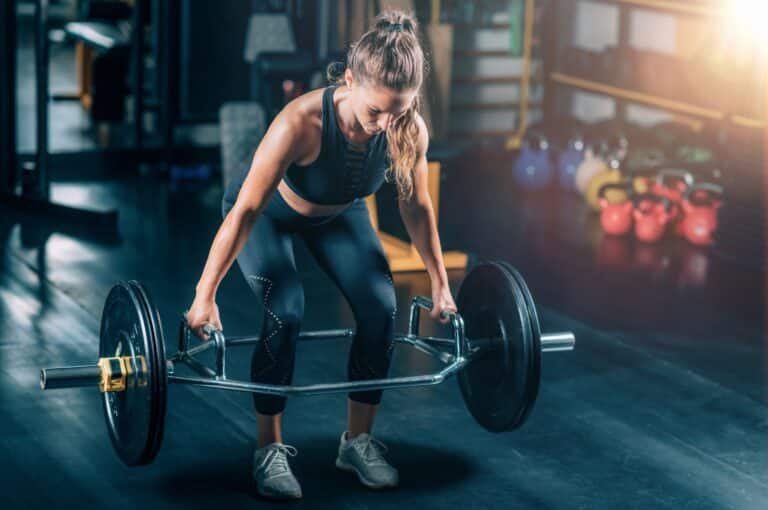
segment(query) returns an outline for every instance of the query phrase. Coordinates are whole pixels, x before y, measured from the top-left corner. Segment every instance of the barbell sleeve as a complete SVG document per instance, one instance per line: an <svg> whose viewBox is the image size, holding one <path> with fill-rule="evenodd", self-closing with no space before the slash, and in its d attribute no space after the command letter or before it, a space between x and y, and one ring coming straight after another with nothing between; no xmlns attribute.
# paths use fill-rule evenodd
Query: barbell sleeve
<svg viewBox="0 0 768 510"><path fill-rule="evenodd" d="M541 337L541 348L542 352L572 351L575 346L575 335L571 332L557 332L555 333L544 333Z"/></svg>
<svg viewBox="0 0 768 510"><path fill-rule="evenodd" d="M91 386L98 387L101 377L101 368L97 365L85 365L78 366L42 369L40 373L40 386L42 390L51 389L81 387Z"/></svg>

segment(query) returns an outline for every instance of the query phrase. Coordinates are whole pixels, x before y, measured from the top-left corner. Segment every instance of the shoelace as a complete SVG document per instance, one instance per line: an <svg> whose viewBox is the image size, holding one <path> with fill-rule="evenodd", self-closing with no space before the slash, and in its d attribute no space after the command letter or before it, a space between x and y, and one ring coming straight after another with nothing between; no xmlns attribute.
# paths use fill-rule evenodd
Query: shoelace
<svg viewBox="0 0 768 510"><path fill-rule="evenodd" d="M261 466L264 466L265 475L271 476L288 472L290 468L288 464L286 455L294 457L297 455L297 451L295 447L281 444L276 444L270 448L273 451L267 453L261 463Z"/></svg>
<svg viewBox="0 0 768 510"><path fill-rule="evenodd" d="M366 439L353 443L353 445L361 454L366 463L373 464L387 464L382 455L388 451L388 448L380 441L369 435Z"/></svg>

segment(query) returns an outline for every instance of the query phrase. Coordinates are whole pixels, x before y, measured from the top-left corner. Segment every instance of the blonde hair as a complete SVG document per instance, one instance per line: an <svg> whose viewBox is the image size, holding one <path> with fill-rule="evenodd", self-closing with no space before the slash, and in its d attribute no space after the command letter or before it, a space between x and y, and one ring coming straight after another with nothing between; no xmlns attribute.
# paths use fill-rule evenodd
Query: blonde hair
<svg viewBox="0 0 768 510"><path fill-rule="evenodd" d="M414 17L401 11L389 11L379 14L375 19L373 28L361 36L359 40L351 44L347 56L347 65L357 82L364 86L384 87L399 92L416 90L420 88L427 70L424 56L418 36L418 26ZM416 148L418 136L418 127L416 123L416 112L420 110L420 101L418 93L413 104L386 132L390 164L385 178L391 183L393 175L396 183L399 198L406 199L411 197L413 190L413 173L416 163ZM328 66L327 73L329 82L344 85L344 65L337 62Z"/></svg>

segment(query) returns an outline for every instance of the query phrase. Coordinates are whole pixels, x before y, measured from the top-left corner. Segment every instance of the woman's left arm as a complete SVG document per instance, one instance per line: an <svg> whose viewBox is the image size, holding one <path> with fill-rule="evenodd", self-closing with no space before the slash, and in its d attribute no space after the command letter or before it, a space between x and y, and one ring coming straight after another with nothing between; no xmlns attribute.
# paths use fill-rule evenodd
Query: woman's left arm
<svg viewBox="0 0 768 510"><path fill-rule="evenodd" d="M445 310L457 311L452 297L445 268L437 226L437 222L428 190L428 164L426 156L429 142L427 128L422 118L417 113L416 120L419 130L419 136L417 144L417 157L414 171L413 192L410 199L398 201L399 211L412 242L423 261L431 281L432 298L434 306L429 315L434 319L438 319L443 323L447 323L447 319L439 318L440 313Z"/></svg>

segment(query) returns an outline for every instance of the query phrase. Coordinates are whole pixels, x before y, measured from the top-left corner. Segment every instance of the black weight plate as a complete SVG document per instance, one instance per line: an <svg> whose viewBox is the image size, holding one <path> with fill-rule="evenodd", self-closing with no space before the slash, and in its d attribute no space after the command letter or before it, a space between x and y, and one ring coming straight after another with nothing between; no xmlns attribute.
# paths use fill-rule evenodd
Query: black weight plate
<svg viewBox="0 0 768 510"><path fill-rule="evenodd" d="M536 370L539 374L532 383L530 390L531 400L528 410L530 412L538 396L540 377L541 354L542 350L541 345L541 327L536 306L529 288L521 273L508 263L503 261L495 262L500 265L510 273L515 279L522 292L526 302L533 336L533 341L532 354L536 359L532 362L537 368Z"/></svg>
<svg viewBox="0 0 768 510"><path fill-rule="evenodd" d="M530 318L532 330L534 337L534 352L538 353L540 358L541 350L541 328L536 306L528 286L521 274L521 273L508 263L503 261L496 261L514 277L524 295L527 304L528 312Z"/></svg>
<svg viewBox="0 0 768 510"><path fill-rule="evenodd" d="M153 460L159 447L158 437L162 438L162 431L158 432L158 426L162 426L165 409L165 384L167 379L162 377L159 350L163 348L162 335L156 333L159 322L148 309L140 290L132 283L120 282L112 288L106 300L102 314L99 357L116 357L129 356L137 359L141 356L145 360L147 372L145 377L129 376L124 391L103 393L105 420L114 449L125 464L131 466L147 464Z"/></svg>
<svg viewBox="0 0 768 510"><path fill-rule="evenodd" d="M536 399L540 374L540 350L536 351L535 340L529 308L523 291L511 272L499 264L491 262L478 265L466 276L459 290L457 301L458 310L464 320L466 336L469 342L493 338L496 347L473 356L471 362L458 374L459 386L469 411L480 425L493 433L515 429L524 423Z"/></svg>
<svg viewBox="0 0 768 510"><path fill-rule="evenodd" d="M162 443L164 431L164 423L167 407L167 393L168 375L166 366L165 343L160 315L146 288L137 281L128 282L134 287L140 296L150 321L151 329L153 333L156 357L156 366L160 368L152 373L157 375L156 387L158 391L154 400L156 405L153 414L157 421L150 426L150 430L154 431L155 435L150 446L147 463L151 462L158 452Z"/></svg>

